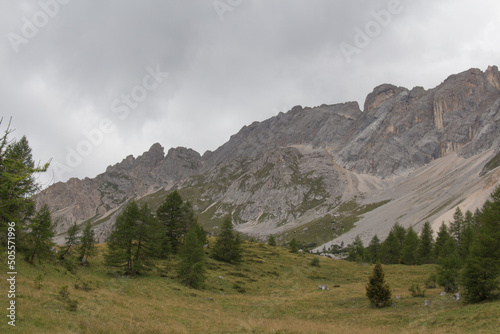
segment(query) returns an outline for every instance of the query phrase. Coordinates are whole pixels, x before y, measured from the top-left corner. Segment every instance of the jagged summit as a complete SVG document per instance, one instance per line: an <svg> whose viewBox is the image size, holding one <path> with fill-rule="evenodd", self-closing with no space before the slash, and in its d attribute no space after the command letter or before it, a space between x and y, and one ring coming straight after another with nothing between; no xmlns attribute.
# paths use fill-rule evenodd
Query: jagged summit
<svg viewBox="0 0 500 334"><path fill-rule="evenodd" d="M384 215L371 221L380 228L392 224L397 220L404 225L420 224L424 219L438 219L458 202L472 205L471 196L479 198L496 184L488 173L479 175L488 160L498 151L500 134L500 75L497 66L491 66L484 72L474 69L450 76L435 88L426 90L418 86L411 89L385 84L375 87L366 98L362 112L357 102L350 102L312 107L295 106L288 112L245 126L215 151L207 151L202 156L194 150L182 147L169 149L167 153L159 143L153 144L149 150L136 158L129 156L93 179L71 180L51 186L38 196L38 203L48 203L61 222L57 230L62 233L73 221L80 222L90 219L104 221L100 230L101 238L106 236L116 213L130 199L163 195L172 188L177 188L192 201L203 223L209 228L212 223L229 212L241 231L256 235L280 233L284 239L289 231L316 221L336 221L341 203L354 200L368 202L389 201L385 208L397 202L396 196L408 196L427 205L421 206L409 200L404 203L409 213L402 216L387 209ZM431 202L418 196L433 182L436 194L443 186L449 189ZM442 169L429 173L427 178L411 179L437 164ZM451 164L463 165L464 174L447 171ZM337 236L342 234L340 227L332 225ZM398 186L406 183L411 195ZM447 180L453 181L457 186L449 186ZM372 224L361 220L360 225ZM419 187L420 182L428 183Z"/></svg>

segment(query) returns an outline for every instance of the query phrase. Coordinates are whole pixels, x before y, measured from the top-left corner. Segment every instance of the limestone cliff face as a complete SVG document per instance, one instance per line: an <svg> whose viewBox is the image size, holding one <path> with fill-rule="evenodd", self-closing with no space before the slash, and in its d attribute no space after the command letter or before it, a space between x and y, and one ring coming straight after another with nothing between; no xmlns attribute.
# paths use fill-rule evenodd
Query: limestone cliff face
<svg viewBox="0 0 500 334"><path fill-rule="evenodd" d="M48 204L53 212L53 217L58 223L56 231L60 233L65 231L74 222L80 223L88 219L97 219L119 208L130 200L139 198L162 189L169 189L174 185L178 184L191 175L198 174L202 164L200 154L190 149L182 148L170 149L165 157L163 147L156 142L149 150L139 157L128 156L121 162L107 168L105 173L99 175L93 179L86 178L82 180L73 178L64 183L59 182L49 187L37 196L37 205Z"/></svg>
<svg viewBox="0 0 500 334"><path fill-rule="evenodd" d="M186 197L190 199L206 222L229 213L242 231L250 233L257 231L263 234L286 230L330 213L341 203L360 195L380 190L388 185L392 179L402 177L452 153L461 158L469 158L491 149L498 150L500 134L500 73L495 65L484 71L473 69L451 76L435 88L428 90L418 87L408 89L387 84L376 87L367 97L362 111L356 102L320 106L312 108L297 106L270 119L245 126L226 143L213 152L208 152L201 156L193 150L182 148L170 149L166 156L160 144L154 144L147 152L136 158L131 155L93 179L74 179L51 186L38 196L38 203L48 203L60 221L57 231L62 232L74 221L97 220L121 208L129 200L167 191L174 187L183 190Z"/></svg>

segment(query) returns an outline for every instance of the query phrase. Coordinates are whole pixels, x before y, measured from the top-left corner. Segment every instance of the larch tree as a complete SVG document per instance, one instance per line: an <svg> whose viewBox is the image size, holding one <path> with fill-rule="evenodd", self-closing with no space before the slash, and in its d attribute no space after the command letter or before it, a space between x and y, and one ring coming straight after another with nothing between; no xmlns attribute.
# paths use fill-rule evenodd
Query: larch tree
<svg viewBox="0 0 500 334"><path fill-rule="evenodd" d="M199 232L194 226L188 232L186 236L185 242L181 247L179 252L180 260L178 267L179 278L184 284L197 289L203 287L205 279L205 254Z"/></svg>
<svg viewBox="0 0 500 334"><path fill-rule="evenodd" d="M462 280L465 290L464 296L466 301L470 303L475 303L495 298L495 292L498 292L500 279L500 186L491 195L492 200L487 201L480 212L477 216L477 231L472 242L469 255L462 274Z"/></svg>
<svg viewBox="0 0 500 334"><path fill-rule="evenodd" d="M433 251L434 243L433 230L429 221L425 222L421 232L419 246L418 251L418 255L422 264L434 263L434 256Z"/></svg>
<svg viewBox="0 0 500 334"><path fill-rule="evenodd" d="M13 131L10 127L10 122L1 138L0 136L0 236L6 235L8 223L14 222L16 224L17 246L19 250L23 249L22 241L27 228L26 224L35 213L35 205L33 197L40 189L36 179L36 175L46 171L49 165L48 163L36 166L32 158L32 153L28 141L25 136L18 140L10 140L9 136ZM6 242L7 238L0 237L0 246L6 246ZM0 126L4 120L0 119Z"/></svg>
<svg viewBox="0 0 500 334"><path fill-rule="evenodd" d="M78 255L81 263L85 267L88 263L88 258L97 255L97 249L95 245L97 242L94 231L92 225L89 220L84 226L82 233L79 240L79 246L77 250Z"/></svg>
<svg viewBox="0 0 500 334"><path fill-rule="evenodd" d="M242 258L241 241L239 235L234 232L233 225L230 217L228 216L223 220L219 235L217 236L215 244L212 250L211 256L215 259L218 260L231 263L240 263Z"/></svg>
<svg viewBox="0 0 500 334"><path fill-rule="evenodd" d="M64 259L66 255L72 255L72 248L79 243L78 233L79 231L78 225L75 224L77 223L73 223L67 231L67 235L65 239L65 245L61 252L59 256L60 259Z"/></svg>
<svg viewBox="0 0 500 334"><path fill-rule="evenodd" d="M50 211L48 206L44 205L35 215L30 221L28 225L28 231L26 235L25 246L26 250L25 253L27 261L31 264L34 264L35 257L38 258L39 262L45 257L52 255L51 249L54 245L52 238L54 235L54 225L52 222Z"/></svg>
<svg viewBox="0 0 500 334"><path fill-rule="evenodd" d="M132 201L117 218L111 234L108 238L107 251L105 255L105 262L108 267L115 267L123 269L124 273L128 275L134 275L139 274L148 269L153 265L152 260L156 257L159 250L159 226L157 221L150 211L146 204L140 208L135 201Z"/></svg>
<svg viewBox="0 0 500 334"><path fill-rule="evenodd" d="M196 221L191 204L188 202L184 202L180 194L175 190L167 196L161 205L157 208L156 215L162 227L162 240L161 253L162 257L166 257L170 251L177 253L184 241L185 236L187 232Z"/></svg>
<svg viewBox="0 0 500 334"><path fill-rule="evenodd" d="M403 263L409 265L415 265L419 263L420 259L418 255L418 250L420 241L418 236L412 227L409 227L406 233L404 244L402 252Z"/></svg>

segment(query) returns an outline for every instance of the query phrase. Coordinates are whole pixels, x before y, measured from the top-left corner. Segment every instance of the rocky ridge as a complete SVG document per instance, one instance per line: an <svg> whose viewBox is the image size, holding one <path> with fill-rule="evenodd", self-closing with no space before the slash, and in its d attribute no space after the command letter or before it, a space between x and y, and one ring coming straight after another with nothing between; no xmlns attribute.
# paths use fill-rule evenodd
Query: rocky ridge
<svg viewBox="0 0 500 334"><path fill-rule="evenodd" d="M451 76L435 88L428 90L418 87L411 89L385 84L376 87L367 97L362 111L356 102L320 106L312 108L297 106L270 119L245 126L226 143L213 152L206 152L203 156L192 150L184 148L170 149L166 156L160 144L154 144L147 152L136 158L130 156L93 179L72 179L65 183L56 183L38 195L38 203L48 203L59 220L58 232L63 233L73 221L81 223L89 219L101 224L100 237L104 239L113 223L113 217L128 200L140 198L149 199L163 196L174 187L192 201L199 214L201 222L210 228L224 215L230 213L241 231L258 236L277 233L284 241L291 232L314 221L323 223L330 219L331 239L342 237L349 224L337 222L343 217L342 205L354 200L360 205L383 201L389 202L377 210L382 210L397 202L396 196L406 195L400 185L436 161L454 156L465 161L476 161L481 154L481 164L465 175L455 172L456 177L464 177L477 183L491 177L491 172L479 177L482 168L499 149L500 73L495 65L484 71L473 69ZM404 225L418 225L425 219L438 219L454 205L467 199L449 201L460 194L450 193L446 204L440 209L429 202L429 209L398 220ZM365 218L370 212L360 217L353 230L371 224ZM392 226L397 216L377 223ZM408 209L418 206L407 200Z"/></svg>

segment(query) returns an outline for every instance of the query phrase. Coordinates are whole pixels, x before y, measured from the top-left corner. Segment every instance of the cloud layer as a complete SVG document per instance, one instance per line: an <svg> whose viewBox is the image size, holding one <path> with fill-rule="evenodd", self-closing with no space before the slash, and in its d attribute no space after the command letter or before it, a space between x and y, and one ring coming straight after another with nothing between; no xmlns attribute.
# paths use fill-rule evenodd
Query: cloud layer
<svg viewBox="0 0 500 334"><path fill-rule="evenodd" d="M71 177L93 177L129 154L139 155L157 141L165 147L187 146L199 151L214 150L246 124L271 117L296 105L311 106L357 100L362 106L365 96L380 83L390 83L411 88L415 86L434 87L449 75L475 67L485 70L488 65L499 65L500 47L498 40L500 3L494 0L462 1L430 1L392 0L362 1L236 0L146 1L20 0L2 3L0 14L0 98L4 120L12 117L16 137L27 135L37 160L44 162L50 159L60 168L42 182L64 181ZM80 161L70 154L80 155Z"/></svg>

